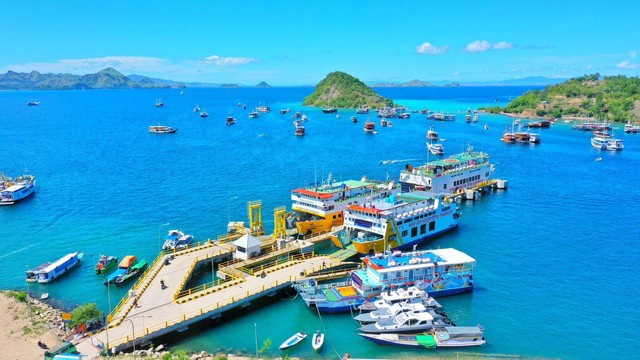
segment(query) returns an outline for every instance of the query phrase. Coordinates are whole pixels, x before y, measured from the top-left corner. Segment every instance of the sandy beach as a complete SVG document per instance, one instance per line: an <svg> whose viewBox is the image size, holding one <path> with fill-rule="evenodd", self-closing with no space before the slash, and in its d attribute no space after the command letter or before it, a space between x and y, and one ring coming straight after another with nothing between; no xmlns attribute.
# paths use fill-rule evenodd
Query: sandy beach
<svg viewBox="0 0 640 360"><path fill-rule="evenodd" d="M44 350L37 345L39 340L51 348L59 344L62 340L64 333L51 325L50 319L54 316L55 311L48 307L37 302L33 301L31 305L33 310L33 323L31 320L29 314L27 302L20 302L9 296L7 292L0 292L0 333L0 348L2 352L1 358L11 360L43 360Z"/></svg>

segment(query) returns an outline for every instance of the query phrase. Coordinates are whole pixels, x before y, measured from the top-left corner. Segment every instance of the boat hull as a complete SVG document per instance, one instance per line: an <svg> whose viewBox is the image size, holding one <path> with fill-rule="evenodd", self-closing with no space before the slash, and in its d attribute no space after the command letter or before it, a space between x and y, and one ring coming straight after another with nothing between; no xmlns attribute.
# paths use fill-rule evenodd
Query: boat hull
<svg viewBox="0 0 640 360"><path fill-rule="evenodd" d="M352 242L357 252L363 254L371 254L375 252L379 252L385 249L385 244L393 249L401 250L410 249L415 245L420 245L428 240L454 230L458 227L457 223L447 228L432 233L420 238L404 243L399 243L396 241L388 241L387 239L383 238L374 241L360 242L354 241ZM337 238L334 242L339 240Z"/></svg>

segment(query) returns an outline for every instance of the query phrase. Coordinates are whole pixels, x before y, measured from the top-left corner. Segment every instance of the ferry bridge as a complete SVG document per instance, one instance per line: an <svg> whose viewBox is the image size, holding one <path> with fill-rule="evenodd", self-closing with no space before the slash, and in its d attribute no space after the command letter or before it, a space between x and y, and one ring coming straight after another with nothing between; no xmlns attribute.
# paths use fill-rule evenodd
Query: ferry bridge
<svg viewBox="0 0 640 360"><path fill-rule="evenodd" d="M349 270L343 262L344 257L314 254L309 243L327 240L329 233L318 234L303 240L288 241L285 246L277 246L283 234L278 225L272 237L262 235L261 226L252 225L246 232L262 239L262 254L243 261L234 258L235 249L230 242L239 238L243 232L222 235L218 239L197 244L184 250L162 252L140 277L129 292L107 317L107 326L98 332L89 334L75 344L79 352L91 358L98 358L101 351L107 349L114 353L145 344L160 336L176 331L183 331L193 324L206 319L214 319L229 310L250 305L252 301L265 296L273 296L278 291L290 286L293 281L314 278L324 279L348 275ZM218 267L219 280L191 288L185 288L197 266L211 266L212 270L214 262ZM166 288L161 287L161 281L165 282ZM167 265L165 259L171 259Z"/></svg>

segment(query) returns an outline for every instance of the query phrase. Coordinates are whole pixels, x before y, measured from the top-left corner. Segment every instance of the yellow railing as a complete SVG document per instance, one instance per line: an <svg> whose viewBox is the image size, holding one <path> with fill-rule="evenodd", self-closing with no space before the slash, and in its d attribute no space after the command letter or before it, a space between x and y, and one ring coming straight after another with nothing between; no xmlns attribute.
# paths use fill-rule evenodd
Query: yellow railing
<svg viewBox="0 0 640 360"><path fill-rule="evenodd" d="M178 290L174 294L174 300L178 299L179 297L184 296L182 293L188 290L182 290L188 281L194 269L198 264L198 263L226 253L225 251L219 251L216 253L208 253L205 258L201 259L196 257L179 286L178 285Z"/></svg>

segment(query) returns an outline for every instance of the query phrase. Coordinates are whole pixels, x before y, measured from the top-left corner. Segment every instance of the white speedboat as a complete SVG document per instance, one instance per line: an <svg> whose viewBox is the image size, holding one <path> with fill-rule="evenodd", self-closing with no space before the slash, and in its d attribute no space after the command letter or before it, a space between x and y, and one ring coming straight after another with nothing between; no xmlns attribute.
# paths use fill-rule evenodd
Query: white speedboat
<svg viewBox="0 0 640 360"><path fill-rule="evenodd" d="M324 343L324 334L318 330L312 337L312 346L314 350L319 352L322 348Z"/></svg>
<svg viewBox="0 0 640 360"><path fill-rule="evenodd" d="M191 235L186 235L182 232L178 230L170 230L165 238L165 241L163 245L163 250L181 250L186 248L195 238Z"/></svg>
<svg viewBox="0 0 640 360"><path fill-rule="evenodd" d="M381 320L374 323L363 325L359 328L360 331L366 333L405 333L412 332L429 331L435 328L451 325L451 320L433 312L429 311L420 313L408 312L401 313L390 319Z"/></svg>
<svg viewBox="0 0 640 360"><path fill-rule="evenodd" d="M434 155L444 155L444 148L441 144L435 143L427 143L428 150Z"/></svg>
<svg viewBox="0 0 640 360"><path fill-rule="evenodd" d="M298 332L286 340L281 344L279 348L282 350L285 350L290 348L296 345L305 339L308 335L303 332Z"/></svg>

